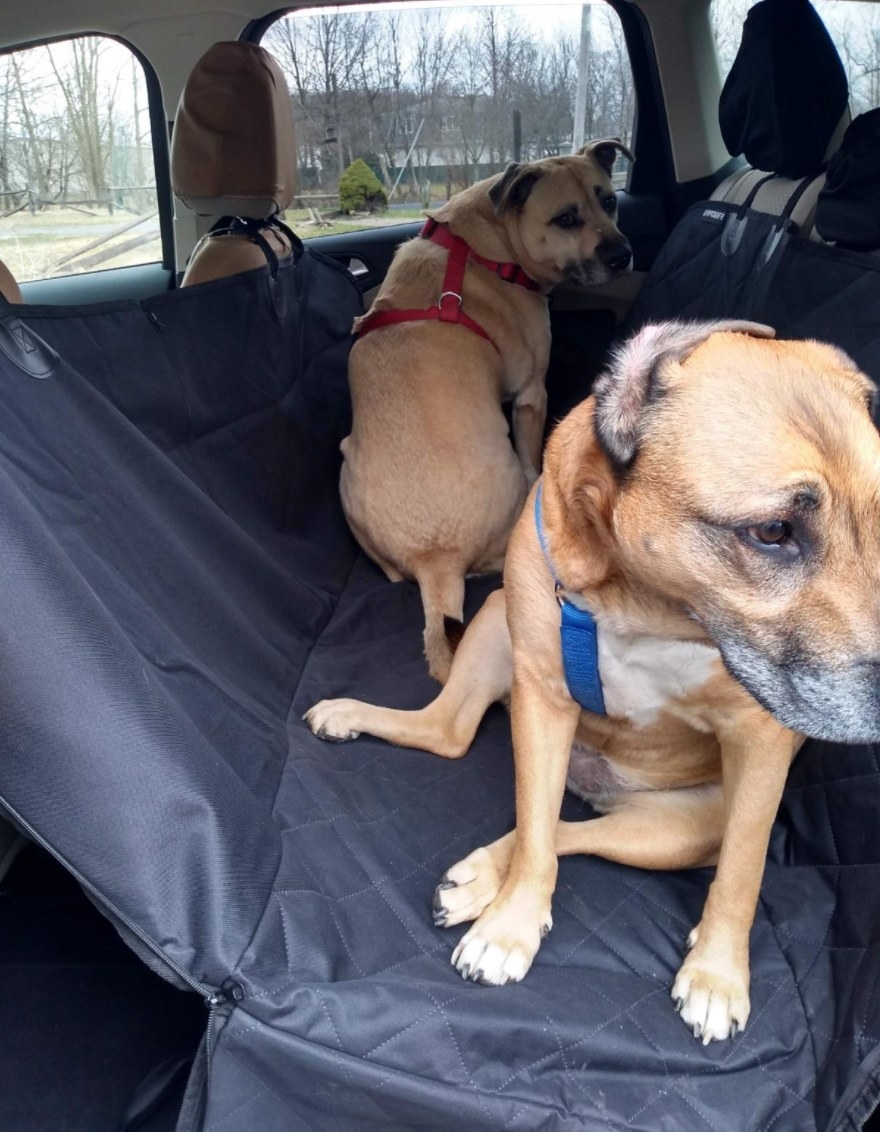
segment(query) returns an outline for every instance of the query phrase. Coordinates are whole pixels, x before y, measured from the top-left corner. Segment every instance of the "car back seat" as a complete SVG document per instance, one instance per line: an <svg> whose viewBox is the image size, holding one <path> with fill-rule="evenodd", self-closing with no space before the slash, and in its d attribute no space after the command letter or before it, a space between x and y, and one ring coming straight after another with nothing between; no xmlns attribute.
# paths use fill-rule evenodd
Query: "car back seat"
<svg viewBox="0 0 880 1132"><path fill-rule="evenodd" d="M284 74L269 52L256 45L239 41L215 43L196 64L183 90L174 125L171 153L171 175L174 194L198 216L214 218L214 225L193 252L181 283L186 286L228 276L289 257L300 242L280 220L280 215L292 202L297 186L295 138L292 107Z"/></svg>
<svg viewBox="0 0 880 1132"><path fill-rule="evenodd" d="M741 148L755 168L740 172L721 185L711 201L695 204L678 224L658 256L623 330L630 333L645 323L670 318L734 317L769 323L783 336L823 337L850 351L869 373L880 379L880 342L871 313L880 299L880 275L876 258L825 244L814 230L815 207L826 175L821 168L845 121L846 87L840 60L815 11L803 0L762 0L749 12L738 56L723 92L719 114L726 142L733 152ZM860 246L850 233L849 248Z"/></svg>
<svg viewBox="0 0 880 1132"><path fill-rule="evenodd" d="M307 249L277 272L292 317L273 318L266 267L215 284L97 308L23 311L21 321L55 351L59 368L49 381L23 380L15 361L0 351L0 489L4 518L4 585L0 589L5 694L0 723L0 805L53 849L147 962L202 994L211 1014L178 1127L206 1132L282 1128L327 1132L570 1129L768 1129L778 1132L856 1128L877 1101L880 1058L875 846L863 831L876 814L880 777L868 751L840 745L803 748L774 833L753 935L752 1015L743 1036L719 1049L697 1045L674 1014L668 994L683 941L705 899L706 871L655 874L588 857L562 859L552 932L525 983L493 990L461 981L448 960L462 929L438 932L430 915L433 889L450 861L511 829L514 813L509 723L501 709L490 711L466 760L435 759L364 737L351 747L323 745L299 718L309 704L347 689L402 709L424 703L430 694L420 640L421 605L414 585L391 585L352 543L338 500L339 442L350 426L345 361L359 296L348 273ZM718 251L724 224L701 221L708 251L749 284L778 218L751 211L728 255ZM471 609L491 583L477 579L468 586ZM816 260L841 254L801 239ZM565 819L584 818L582 805L568 798ZM737 220L737 207L719 203L708 207Z"/></svg>

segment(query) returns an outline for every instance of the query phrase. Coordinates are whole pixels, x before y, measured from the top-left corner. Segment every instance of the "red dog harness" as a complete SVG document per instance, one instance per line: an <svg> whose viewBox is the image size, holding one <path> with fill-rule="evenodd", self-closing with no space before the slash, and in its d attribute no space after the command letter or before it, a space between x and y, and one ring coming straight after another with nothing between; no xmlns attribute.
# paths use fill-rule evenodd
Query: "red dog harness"
<svg viewBox="0 0 880 1132"><path fill-rule="evenodd" d="M502 279L536 292L540 287L517 263L492 261L476 253L463 239L452 234L447 227L432 219L428 219L418 236L438 244L449 252L442 288L437 305L426 309L415 309L379 311L367 317L356 332L361 335L385 326L413 321L432 320L461 325L487 340L494 348L498 349L484 328L462 311L462 287L466 265L469 259L492 271Z"/></svg>

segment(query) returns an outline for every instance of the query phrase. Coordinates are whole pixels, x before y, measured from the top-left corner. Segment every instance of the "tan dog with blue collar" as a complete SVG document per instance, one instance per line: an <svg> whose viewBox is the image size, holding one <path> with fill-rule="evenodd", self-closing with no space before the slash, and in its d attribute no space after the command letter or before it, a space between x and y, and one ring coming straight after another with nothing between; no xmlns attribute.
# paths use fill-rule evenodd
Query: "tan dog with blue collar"
<svg viewBox="0 0 880 1132"><path fill-rule="evenodd" d="M344 740L362 731L451 758L464 754L489 703L510 698L516 770L517 829L450 868L436 892L435 919L442 927L475 920L451 959L464 977L495 985L523 979L550 925L558 854L586 853L649 869L677 869L717 863L717 873L671 993L682 1016L704 1042L733 1035L749 1018L749 939L772 825L790 764L805 733L835 741L874 741L880 732L880 440L869 413L875 387L840 350L813 342L772 342L770 329L746 323L668 324L647 327L619 350L591 396L559 425L546 449L538 523L534 490L509 544L504 591L492 595L467 630L443 693L422 712L399 712L345 700L319 703L306 717L317 735ZM605 716L583 709L570 692L560 639L561 600L588 608L595 616ZM605 816L573 824L558 820L565 781Z"/></svg>

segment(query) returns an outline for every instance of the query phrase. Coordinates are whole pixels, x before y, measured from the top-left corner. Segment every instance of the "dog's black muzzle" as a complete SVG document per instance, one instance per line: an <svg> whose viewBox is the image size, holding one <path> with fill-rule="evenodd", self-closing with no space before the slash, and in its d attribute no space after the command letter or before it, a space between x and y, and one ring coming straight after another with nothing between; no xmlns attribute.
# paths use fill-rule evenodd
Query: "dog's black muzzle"
<svg viewBox="0 0 880 1132"><path fill-rule="evenodd" d="M596 252L597 257L603 265L616 274L626 271L630 267L632 260L632 250L628 240L624 238L618 241L601 242L598 246Z"/></svg>
<svg viewBox="0 0 880 1132"><path fill-rule="evenodd" d="M568 281L578 286L595 286L604 284L631 268L632 260L632 252L628 239L602 241L598 246L592 258L567 264L566 277Z"/></svg>
<svg viewBox="0 0 880 1132"><path fill-rule="evenodd" d="M828 666L807 660L775 662L744 641L734 640L721 645L722 656L730 672L764 708L786 727L814 738L835 742L868 743L880 741L880 660L871 659L834 666Z"/></svg>

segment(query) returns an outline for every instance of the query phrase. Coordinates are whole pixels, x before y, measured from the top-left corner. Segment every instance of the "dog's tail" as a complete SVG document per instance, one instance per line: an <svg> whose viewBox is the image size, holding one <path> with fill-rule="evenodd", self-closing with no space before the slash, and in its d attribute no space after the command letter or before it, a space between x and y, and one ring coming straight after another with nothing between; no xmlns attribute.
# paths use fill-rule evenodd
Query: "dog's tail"
<svg viewBox="0 0 880 1132"><path fill-rule="evenodd" d="M424 649L430 674L443 685L447 680L454 652L463 632L463 608L465 584L464 567L458 562L444 558L427 561L415 574L419 585L425 614Z"/></svg>

